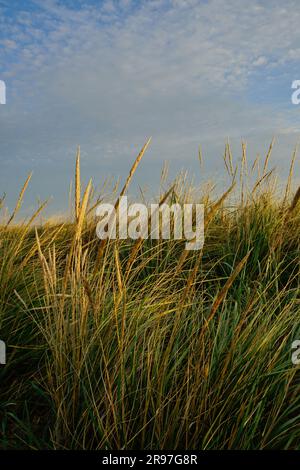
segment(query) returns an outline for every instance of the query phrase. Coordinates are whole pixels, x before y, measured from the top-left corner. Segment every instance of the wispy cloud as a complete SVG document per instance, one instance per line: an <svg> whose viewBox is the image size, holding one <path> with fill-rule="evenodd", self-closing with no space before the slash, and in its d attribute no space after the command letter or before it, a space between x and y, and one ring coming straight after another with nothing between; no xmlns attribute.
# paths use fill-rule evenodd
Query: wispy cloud
<svg viewBox="0 0 300 470"><path fill-rule="evenodd" d="M198 144L203 143L209 157L209 169L214 170L221 146L227 136L238 142L243 137L253 142L253 156L260 145L264 147L272 134L282 134L278 148L278 158L297 140L298 112L290 103L290 86L293 79L298 79L300 6L296 0L281 2L276 0L247 2L243 0L153 0L141 1L127 0L96 2L91 1L79 2L53 0L21 2L13 1L0 1L0 48L1 78L6 80L8 87L8 104L0 109L0 133L1 185L28 169L35 168L40 178L37 189L43 196L45 191L57 192L61 183L58 179L47 185L44 178L59 171L65 176L76 146L79 142L86 154L86 171L102 170L117 174L126 167L147 136L154 135L150 156L156 165L167 159L189 166L197 151ZM151 178L148 167L142 179Z"/></svg>

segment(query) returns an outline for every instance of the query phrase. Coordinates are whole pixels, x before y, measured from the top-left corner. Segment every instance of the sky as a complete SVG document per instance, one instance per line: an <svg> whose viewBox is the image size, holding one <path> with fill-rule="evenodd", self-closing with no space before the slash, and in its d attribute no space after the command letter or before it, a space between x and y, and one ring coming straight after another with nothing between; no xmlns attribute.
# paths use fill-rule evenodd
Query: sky
<svg viewBox="0 0 300 470"><path fill-rule="evenodd" d="M6 105L0 104L0 194L7 193L7 205L13 205L22 184L31 170L33 175L25 200L29 209L42 200L51 198L49 207L53 212L65 210L68 204L69 183L72 178L77 145L81 147L83 176L85 180L92 176L95 187L100 186L106 177L125 179L131 164L148 137L152 136L152 142L135 176L135 183L152 191L158 186L162 164L167 161L170 168L170 177L184 167L200 182L209 178L223 182L224 172L222 163L225 143L229 138L236 161L241 158L241 140L247 141L248 160L254 160L257 154L265 156L271 139L275 136L273 162L282 178L287 175L292 152L299 139L300 127L300 105L291 104L292 82L300 78L300 5L298 0L279 1L275 0L138 0L0 0L0 79L6 83ZM205 164L200 170L197 157L200 144ZM297 162L296 176L300 174Z"/></svg>

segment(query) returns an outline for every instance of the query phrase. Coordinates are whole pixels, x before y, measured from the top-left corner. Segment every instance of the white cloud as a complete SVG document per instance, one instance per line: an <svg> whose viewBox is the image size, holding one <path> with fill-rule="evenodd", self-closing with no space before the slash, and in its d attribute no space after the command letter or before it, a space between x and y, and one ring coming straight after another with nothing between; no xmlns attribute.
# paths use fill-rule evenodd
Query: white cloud
<svg viewBox="0 0 300 470"><path fill-rule="evenodd" d="M253 66L258 67L262 66L267 64L268 61L266 57L264 56L260 56L253 61Z"/></svg>
<svg viewBox="0 0 300 470"><path fill-rule="evenodd" d="M87 168L105 160L111 172L119 173L120 164L125 168L147 136L153 135L151 158L161 162L166 158L177 160L194 158L199 143L205 142L210 155L227 136L237 139L257 134L257 142L262 143L281 129L297 128L294 122L296 109L288 111L289 95L286 105L258 104L247 97L249 85L259 88L260 83L253 85L255 73L263 69L267 80L292 70L299 58L299 32L300 9L297 1L287 0L284 9L280 1L271 0L266 3L257 0L250 3L245 0L149 0L137 3L126 0L114 1L106 0L101 8L85 2L80 10L70 9L54 0L35 1L40 10L33 15L23 7L14 20L7 23L0 19L4 49L0 50L0 61L6 65L3 74L10 78L8 93L10 105L1 110L0 148L2 163L11 169L15 165L31 167L31 158L35 158L38 165L57 170L61 158L70 159L78 142L87 152ZM211 169L216 165L212 155Z"/></svg>

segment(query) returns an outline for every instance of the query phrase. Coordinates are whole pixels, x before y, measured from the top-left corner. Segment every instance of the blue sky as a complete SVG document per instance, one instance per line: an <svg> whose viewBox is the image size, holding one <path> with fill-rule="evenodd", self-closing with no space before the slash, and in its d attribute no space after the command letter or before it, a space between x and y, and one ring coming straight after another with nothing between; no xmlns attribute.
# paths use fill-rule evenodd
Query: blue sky
<svg viewBox="0 0 300 470"><path fill-rule="evenodd" d="M106 0L102 1L48 0L0 0L0 79L5 80L7 88L7 105L0 105L0 194L6 191L8 203L13 204L17 191L30 170L34 173L26 201L29 207L39 199L54 197L50 207L53 212L65 209L68 201L68 187L72 174L77 144L81 144L83 172L86 179L91 175L96 186L107 176L125 178L130 164L150 134L154 140L136 176L136 182L153 190L157 184L163 162L168 161L173 175L181 168L186 168L200 180L208 177L222 181L222 156L225 140L230 139L237 160L240 156L241 139L247 140L249 160L254 159L257 153L265 154L272 136L276 136L274 161L283 177L287 174L290 156L299 137L300 125L299 115L300 107L291 104L291 82L300 78L300 3L296 0L277 1L215 0ZM205 157L204 174L199 174L197 153L200 143Z"/></svg>

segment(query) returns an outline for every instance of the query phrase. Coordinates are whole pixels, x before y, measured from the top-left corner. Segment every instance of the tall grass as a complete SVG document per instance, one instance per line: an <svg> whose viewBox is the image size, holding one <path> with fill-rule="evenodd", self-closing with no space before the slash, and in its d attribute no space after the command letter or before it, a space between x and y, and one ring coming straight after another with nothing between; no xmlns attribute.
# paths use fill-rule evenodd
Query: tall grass
<svg viewBox="0 0 300 470"><path fill-rule="evenodd" d="M235 168L229 144L225 148L224 161L232 184L223 195L216 197L212 190L193 190L185 175L180 175L169 187L161 190L158 202L201 202L205 204L205 243L202 251L186 252L184 241L167 240L112 240L105 243L98 240L95 232L96 222L94 211L97 201L91 181L83 191L80 179L80 149L76 159L74 207L73 222L39 224L37 220L42 205L28 222L14 223L30 178L26 180L11 217L4 212L0 232L0 339L7 342L7 365L0 368L0 448L111 449L241 449L300 449L300 383L298 369L291 361L291 343L300 338L299 317L300 290L299 277L300 216L299 190L292 195L292 174L295 158L294 154L286 188L279 197L274 172L268 168L273 142L263 163L248 167L245 143L242 147L242 165ZM148 146L148 141L135 161L120 195L124 194ZM164 186L167 176L164 168L162 182ZM199 149L199 160L202 165L202 155Z"/></svg>

